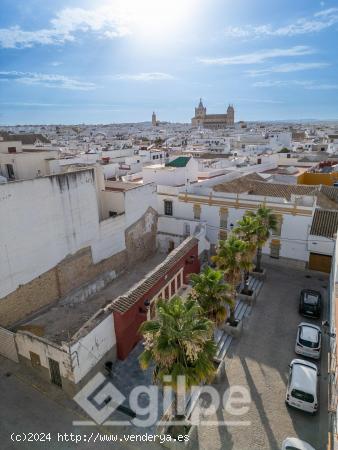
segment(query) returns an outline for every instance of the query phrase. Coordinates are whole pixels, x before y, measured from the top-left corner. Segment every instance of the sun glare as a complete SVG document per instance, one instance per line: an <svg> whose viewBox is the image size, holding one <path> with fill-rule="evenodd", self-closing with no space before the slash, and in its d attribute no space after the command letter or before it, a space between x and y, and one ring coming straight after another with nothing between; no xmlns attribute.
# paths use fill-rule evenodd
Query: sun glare
<svg viewBox="0 0 338 450"><path fill-rule="evenodd" d="M153 37L157 39L166 38L164 39L173 38L172 33L176 33L182 29L182 27L187 26L193 15L194 9L198 2L193 0L121 0L120 4L121 8L131 27L133 33L136 37L143 38Z"/></svg>

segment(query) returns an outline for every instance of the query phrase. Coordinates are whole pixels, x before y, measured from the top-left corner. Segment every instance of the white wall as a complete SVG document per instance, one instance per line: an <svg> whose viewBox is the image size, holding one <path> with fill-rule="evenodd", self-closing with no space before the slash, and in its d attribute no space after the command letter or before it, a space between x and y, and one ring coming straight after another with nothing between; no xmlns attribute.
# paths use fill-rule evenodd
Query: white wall
<svg viewBox="0 0 338 450"><path fill-rule="evenodd" d="M126 227L128 227L140 219L148 208L153 207L156 211L157 201L156 188L155 184L151 183L149 184L145 184L130 190L125 191L125 205Z"/></svg>
<svg viewBox="0 0 338 450"><path fill-rule="evenodd" d="M100 361L102 357L116 345L116 340L113 316L114 315L110 314L92 330L86 335L80 338L76 343L71 346L70 350L73 368L74 382L77 383Z"/></svg>
<svg viewBox="0 0 338 450"><path fill-rule="evenodd" d="M8 148L10 147L14 147L16 148L16 152L22 152L22 142L20 141L1 141L0 139L0 153L8 153Z"/></svg>
<svg viewBox="0 0 338 450"><path fill-rule="evenodd" d="M51 343L44 339L36 336L29 333L18 331L15 336L16 346L17 344L18 354L30 360L30 351L39 355L41 366L49 370L49 364L48 357L58 362L59 362L61 376L70 380L73 381L73 379L70 362L70 356L66 347L63 352L61 347L51 345Z"/></svg>
<svg viewBox="0 0 338 450"><path fill-rule="evenodd" d="M307 247L307 239L312 220L312 216L293 215L286 212L283 216L283 223L280 237L274 236L272 237L281 240L280 256L304 261L308 261L309 251ZM211 244L217 244L219 236L220 224L220 206L201 204L201 213L200 220L207 222L207 228L206 235ZM172 195L164 195L164 187L161 194L158 194L158 211L160 215L164 215L164 200L173 201L173 217L181 219L194 220L193 204L191 201L185 202ZM231 225L236 226L236 222L241 219L246 210L245 208L228 207L228 230L231 231ZM240 197L246 204L249 198L257 206L264 201L264 197L255 196L241 195ZM232 200L236 198L236 194L220 194L220 197ZM277 203L277 199L271 199L275 202L266 206L272 208L282 206ZM269 254L270 252L269 241L263 249L263 252ZM213 200L217 196L214 193Z"/></svg>
<svg viewBox="0 0 338 450"><path fill-rule="evenodd" d="M334 251L334 247L335 241L334 239L330 239L320 236L309 235L309 239L308 248L310 252L317 253L325 255L333 255Z"/></svg>
<svg viewBox="0 0 338 450"><path fill-rule="evenodd" d="M0 165L11 164L13 165L14 173L16 180L25 180L32 179L36 177L39 171L39 176L44 176L49 174L49 169L48 158L53 158L57 157L58 153L57 151L48 151L44 152L39 152L6 154L0 154Z"/></svg>
<svg viewBox="0 0 338 450"><path fill-rule="evenodd" d="M24 284L52 268L68 255L73 254L80 249L90 245L99 232L98 210L93 172L89 170L25 181L9 183L0 185L0 207L1 211L0 230L0 298L15 290L20 284Z"/></svg>

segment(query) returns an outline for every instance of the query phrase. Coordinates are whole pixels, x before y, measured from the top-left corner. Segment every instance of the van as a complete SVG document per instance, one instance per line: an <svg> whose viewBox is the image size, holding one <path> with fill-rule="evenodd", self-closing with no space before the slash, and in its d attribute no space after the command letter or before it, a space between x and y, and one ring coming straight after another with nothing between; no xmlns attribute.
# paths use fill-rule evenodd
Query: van
<svg viewBox="0 0 338 450"><path fill-rule="evenodd" d="M289 375L286 396L286 403L291 406L310 413L315 413L318 409L318 379L319 373L316 365L308 361L300 359L293 359L289 366Z"/></svg>

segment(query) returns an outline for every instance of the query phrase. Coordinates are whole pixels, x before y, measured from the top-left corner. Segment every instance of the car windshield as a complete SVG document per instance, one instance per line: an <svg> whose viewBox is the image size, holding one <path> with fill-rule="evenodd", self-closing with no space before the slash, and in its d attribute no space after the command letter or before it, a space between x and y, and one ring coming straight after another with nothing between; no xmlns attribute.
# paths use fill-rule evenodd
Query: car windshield
<svg viewBox="0 0 338 450"><path fill-rule="evenodd" d="M290 446L286 446L285 449L286 450L300 450L299 447Z"/></svg>
<svg viewBox="0 0 338 450"><path fill-rule="evenodd" d="M304 303L308 304L306 305L311 305L316 306L318 302L318 296L313 294L307 293L305 293L304 296Z"/></svg>
<svg viewBox="0 0 338 450"><path fill-rule="evenodd" d="M314 402L314 398L312 394L307 393L296 389L293 389L291 393L291 396L297 399L305 402L312 403Z"/></svg>
<svg viewBox="0 0 338 450"><path fill-rule="evenodd" d="M315 328L306 326L300 327L299 343L304 346L311 348L318 348L319 346L319 338L320 334L319 333Z"/></svg>

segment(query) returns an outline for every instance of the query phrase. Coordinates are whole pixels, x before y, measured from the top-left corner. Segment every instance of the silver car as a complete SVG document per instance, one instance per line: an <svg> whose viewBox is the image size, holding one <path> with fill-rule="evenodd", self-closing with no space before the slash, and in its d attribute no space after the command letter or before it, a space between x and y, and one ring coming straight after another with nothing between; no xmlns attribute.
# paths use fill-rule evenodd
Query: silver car
<svg viewBox="0 0 338 450"><path fill-rule="evenodd" d="M298 329L296 343L295 348L295 352L300 355L315 359L319 359L321 352L321 341L322 343L321 334L321 330L319 326L314 325L310 323L303 322L299 324Z"/></svg>

